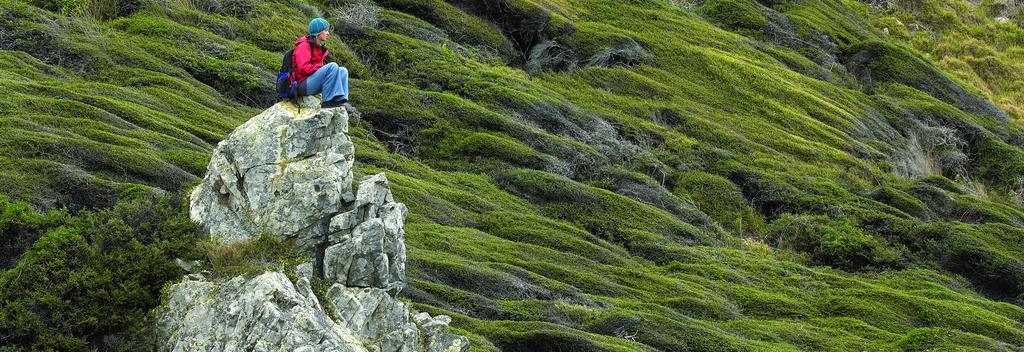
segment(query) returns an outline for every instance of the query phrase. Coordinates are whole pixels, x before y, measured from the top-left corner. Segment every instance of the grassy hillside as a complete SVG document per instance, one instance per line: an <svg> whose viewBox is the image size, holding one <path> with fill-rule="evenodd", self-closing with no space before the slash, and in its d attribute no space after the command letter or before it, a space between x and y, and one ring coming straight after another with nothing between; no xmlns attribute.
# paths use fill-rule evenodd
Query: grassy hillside
<svg viewBox="0 0 1024 352"><path fill-rule="evenodd" d="M476 351L967 350L1018 350L1024 347L1024 82L1021 78L1024 46L1021 11L1008 2L900 0L869 6L854 0L683 0L661 1L550 0L104 0L30 1L0 0L0 191L7 199L0 202L4 265L0 277L0 344L13 349L138 349L146 346L146 311L159 303L160 287L181 274L172 260L210 258L181 206L182 195L203 176L210 151L235 126L274 102L270 83L280 57L314 16L332 21L331 56L353 73L351 102L362 112L352 131L359 174L387 172L397 199L409 205L408 235L411 286L401 293L416 309L452 316L454 332L470 336ZM46 282L73 282L54 288Z"/></svg>

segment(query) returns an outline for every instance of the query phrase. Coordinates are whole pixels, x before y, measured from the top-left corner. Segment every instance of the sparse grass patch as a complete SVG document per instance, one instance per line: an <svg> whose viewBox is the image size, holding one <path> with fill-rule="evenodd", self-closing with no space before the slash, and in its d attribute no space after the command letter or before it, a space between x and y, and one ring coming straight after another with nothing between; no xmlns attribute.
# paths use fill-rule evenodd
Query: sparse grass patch
<svg viewBox="0 0 1024 352"><path fill-rule="evenodd" d="M242 275L256 275L268 270L286 270L309 260L309 256L296 247L269 234L264 234L249 240L230 243L220 243L213 239L207 240L200 244L199 249L205 256L204 269L208 269L215 277L226 278Z"/></svg>

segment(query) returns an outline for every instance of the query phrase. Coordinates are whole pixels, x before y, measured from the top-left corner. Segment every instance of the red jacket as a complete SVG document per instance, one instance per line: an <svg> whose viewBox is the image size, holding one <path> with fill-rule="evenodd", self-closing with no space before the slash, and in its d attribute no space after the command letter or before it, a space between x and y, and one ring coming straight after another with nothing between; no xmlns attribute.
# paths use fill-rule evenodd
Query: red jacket
<svg viewBox="0 0 1024 352"><path fill-rule="evenodd" d="M315 38L311 36L304 36L296 39L292 58L295 69L292 71L291 78L293 82L301 82L321 67L325 59L329 52L325 47L315 43ZM312 41L312 45L308 44Z"/></svg>

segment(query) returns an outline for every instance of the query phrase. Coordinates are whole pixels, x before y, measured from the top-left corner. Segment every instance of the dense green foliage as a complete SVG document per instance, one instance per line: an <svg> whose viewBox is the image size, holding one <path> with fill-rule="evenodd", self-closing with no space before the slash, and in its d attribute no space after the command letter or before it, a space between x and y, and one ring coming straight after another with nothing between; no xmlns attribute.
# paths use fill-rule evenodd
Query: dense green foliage
<svg viewBox="0 0 1024 352"><path fill-rule="evenodd" d="M8 347L20 346L37 350L76 350L95 349L131 351L154 348L150 332L153 322L148 312L159 304L164 283L181 275L181 269L173 263L175 258L194 259L200 257L195 245L202 233L182 209L181 196L165 196L160 198L148 197L122 203L111 209L93 212L83 212L70 217L61 213L38 214L27 208L26 204L0 201L0 209L5 215L5 230L11 227L10 217L26 219L20 226L31 226L38 239L23 255L16 265L0 274L0 341ZM5 236L20 234L4 231Z"/></svg>
<svg viewBox="0 0 1024 352"><path fill-rule="evenodd" d="M122 345L143 328L145 311L158 304L159 288L182 273L171 262L176 257L200 259L220 276L260 271L267 262L290 263L296 254L265 238L233 249L202 244L177 201L127 201L155 189L185 191L202 176L212 146L243 120L272 103L269 83L280 57L311 17L323 15L333 23L332 56L353 73L351 100L363 114L351 127L359 173L386 172L398 200L407 204L410 286L401 293L419 310L452 315L455 331L470 337L476 351L789 350L839 351L1014 350L1024 347L1024 129L1020 125L1024 40L1020 14L996 1L899 0L882 9L849 0L721 0L687 1L521 0L449 1L248 0L47 2L0 0L0 191L15 202L2 202L3 254L15 258L0 275L6 325L0 325L0 342L23 348L99 349ZM101 303L118 307L110 320L91 310ZM44 291L43 282L69 282ZM51 313L73 305L60 320Z"/></svg>
<svg viewBox="0 0 1024 352"><path fill-rule="evenodd" d="M182 195L144 196L134 200L127 200L110 209L82 212L73 216L57 211L40 214L21 202L11 202L0 198L0 220L6 240L35 240L16 264L0 275L0 313L0 341L7 346L22 346L37 350L75 350L92 349L134 351L155 349L150 311L160 303L165 284L180 277L184 266L197 262L190 270L204 270L208 277L224 278L290 268L309 259L304 253L274 237L262 236L251 241L231 244L219 244L205 238L201 230L187 217Z"/></svg>

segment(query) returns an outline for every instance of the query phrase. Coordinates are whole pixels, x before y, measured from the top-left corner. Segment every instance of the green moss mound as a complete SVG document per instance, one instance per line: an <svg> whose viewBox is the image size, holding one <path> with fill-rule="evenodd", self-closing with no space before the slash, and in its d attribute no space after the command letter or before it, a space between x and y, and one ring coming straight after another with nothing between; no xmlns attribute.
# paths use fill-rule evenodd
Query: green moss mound
<svg viewBox="0 0 1024 352"><path fill-rule="evenodd" d="M861 81L870 86L886 82L895 82L919 89L966 112L1007 120L1007 114L990 102L963 88L921 57L904 48L879 41L868 41L847 48L850 70Z"/></svg>

